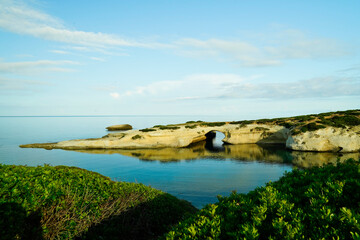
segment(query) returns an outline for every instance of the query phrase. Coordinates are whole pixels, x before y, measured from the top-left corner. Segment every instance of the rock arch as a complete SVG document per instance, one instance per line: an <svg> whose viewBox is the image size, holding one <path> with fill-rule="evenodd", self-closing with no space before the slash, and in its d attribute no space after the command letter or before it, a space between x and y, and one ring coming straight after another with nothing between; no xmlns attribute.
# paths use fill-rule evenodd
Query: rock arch
<svg viewBox="0 0 360 240"><path fill-rule="evenodd" d="M205 148L210 151L216 152L220 152L225 151L225 149L223 145L227 143L223 140L226 138L226 134L222 131L215 130L211 130L205 134L206 139L204 140L206 141ZM223 143L219 143L220 140Z"/></svg>

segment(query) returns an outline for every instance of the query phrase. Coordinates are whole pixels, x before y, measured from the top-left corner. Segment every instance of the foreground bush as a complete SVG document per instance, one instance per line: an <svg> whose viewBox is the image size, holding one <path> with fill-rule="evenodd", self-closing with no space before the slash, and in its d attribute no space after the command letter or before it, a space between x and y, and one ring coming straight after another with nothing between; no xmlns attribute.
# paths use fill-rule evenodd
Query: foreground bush
<svg viewBox="0 0 360 240"><path fill-rule="evenodd" d="M219 203L208 205L194 216L184 221L166 235L166 239L360 239L360 163L350 160L343 164L331 165L304 170L294 170L283 177L278 181L257 189L247 194L232 193L229 197L219 197Z"/></svg>
<svg viewBox="0 0 360 240"><path fill-rule="evenodd" d="M56 167L45 166L41 167L33 167L0 165L0 239L72 239L76 238L87 239L151 239L168 231L170 226L183 218L186 213L194 212L195 208L185 201L181 201L170 195L141 184L115 182L99 174L78 168L60 166Z"/></svg>

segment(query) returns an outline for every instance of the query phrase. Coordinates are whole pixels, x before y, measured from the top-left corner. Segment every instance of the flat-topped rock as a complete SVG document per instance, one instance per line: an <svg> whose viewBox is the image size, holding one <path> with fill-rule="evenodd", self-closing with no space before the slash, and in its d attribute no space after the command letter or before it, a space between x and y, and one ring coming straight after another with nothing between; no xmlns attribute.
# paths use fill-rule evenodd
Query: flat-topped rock
<svg viewBox="0 0 360 240"><path fill-rule="evenodd" d="M117 125L113 125L105 128L109 131L119 131L130 130L134 128L131 125L127 124L121 124Z"/></svg>

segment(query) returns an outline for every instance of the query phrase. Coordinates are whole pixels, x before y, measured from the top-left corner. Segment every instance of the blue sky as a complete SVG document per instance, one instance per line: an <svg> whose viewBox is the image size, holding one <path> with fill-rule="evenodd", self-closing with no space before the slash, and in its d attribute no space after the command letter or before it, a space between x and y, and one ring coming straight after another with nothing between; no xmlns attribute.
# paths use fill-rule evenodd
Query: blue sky
<svg viewBox="0 0 360 240"><path fill-rule="evenodd" d="M360 108L360 19L359 15L360 1L185 1L54 1L31 0L27 1L0 0L0 115L221 115L240 119L285 116Z"/></svg>

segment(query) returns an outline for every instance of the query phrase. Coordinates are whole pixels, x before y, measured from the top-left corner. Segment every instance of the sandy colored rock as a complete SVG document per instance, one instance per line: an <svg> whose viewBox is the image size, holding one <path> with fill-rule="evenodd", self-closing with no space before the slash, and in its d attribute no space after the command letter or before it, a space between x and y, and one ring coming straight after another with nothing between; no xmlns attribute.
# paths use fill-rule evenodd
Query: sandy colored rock
<svg viewBox="0 0 360 240"><path fill-rule="evenodd" d="M218 131L223 133L225 137L222 141L229 144L258 143L267 143L276 144L280 143L284 144L289 134L289 130L281 126L277 126L261 124L250 124L244 127L240 127L235 124L225 124L222 126L213 127L205 126L198 126L195 128L186 128L186 125L179 126L178 129L168 129L162 130L157 128L153 131L146 132L139 130L130 130L126 132L116 133L110 133L102 138L71 140L48 144L37 144L21 145L21 147L35 147L51 149L51 148L66 149L127 149L150 148L167 148L165 147L179 148L186 147L192 144L206 139L206 134L212 131Z"/></svg>
<svg viewBox="0 0 360 240"><path fill-rule="evenodd" d="M340 128L328 127L314 131L310 131L292 136L289 136L286 142L286 147L293 150L302 151L330 152L360 152L360 126L353 126L355 127Z"/></svg>
<svg viewBox="0 0 360 240"><path fill-rule="evenodd" d="M20 145L23 147L40 148L51 149L55 148L62 149L78 150L87 149L149 149L172 148L180 148L187 147L192 144L203 141L209 137L209 133L218 131L225 135L223 142L229 144L235 145L240 144L282 144L292 150L303 151L326 152L360 152L360 119L360 111L356 110L349 110L349 111L324 114L317 116L313 115L279 119L263 119L251 121L225 122L189 122L184 124L168 125L161 125L150 128L138 130L129 130L125 132L118 132L110 133L101 138L72 140L53 143ZM110 126L106 129L111 130L120 130L131 129L131 126L127 124Z"/></svg>
<svg viewBox="0 0 360 240"><path fill-rule="evenodd" d="M125 130L131 130L132 128L132 126L128 124L122 124L118 125L113 125L106 128L108 131L112 131Z"/></svg>

